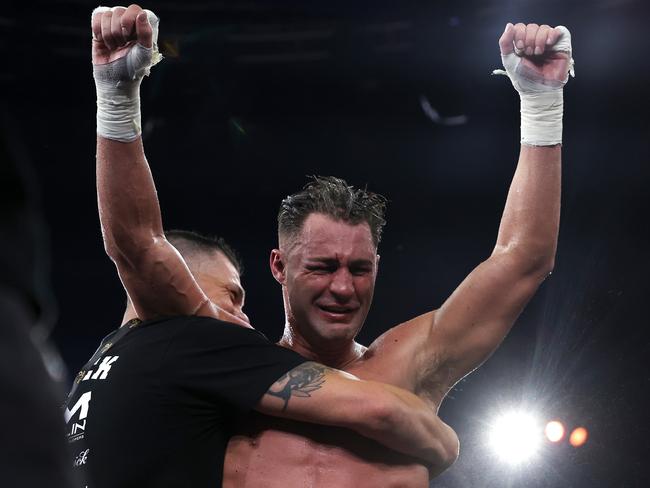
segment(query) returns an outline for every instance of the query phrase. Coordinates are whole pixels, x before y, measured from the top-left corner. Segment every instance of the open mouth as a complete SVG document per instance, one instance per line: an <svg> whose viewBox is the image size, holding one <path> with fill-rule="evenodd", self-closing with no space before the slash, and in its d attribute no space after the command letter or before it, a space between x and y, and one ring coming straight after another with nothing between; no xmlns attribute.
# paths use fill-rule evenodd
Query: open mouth
<svg viewBox="0 0 650 488"><path fill-rule="evenodd" d="M343 319L350 318L356 311L359 307L355 307L332 305L316 305L322 314L331 318L336 319Z"/></svg>

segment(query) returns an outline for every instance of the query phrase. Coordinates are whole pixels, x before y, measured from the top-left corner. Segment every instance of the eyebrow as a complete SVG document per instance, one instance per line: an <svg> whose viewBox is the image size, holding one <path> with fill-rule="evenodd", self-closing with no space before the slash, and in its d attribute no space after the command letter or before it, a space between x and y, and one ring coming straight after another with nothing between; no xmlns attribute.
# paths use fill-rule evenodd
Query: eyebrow
<svg viewBox="0 0 650 488"><path fill-rule="evenodd" d="M321 263L329 265L339 265L338 259L330 257L312 257L306 259L307 263L315 263L313 262ZM360 259L351 260L349 264L351 266L372 266L373 263L372 260L365 259Z"/></svg>

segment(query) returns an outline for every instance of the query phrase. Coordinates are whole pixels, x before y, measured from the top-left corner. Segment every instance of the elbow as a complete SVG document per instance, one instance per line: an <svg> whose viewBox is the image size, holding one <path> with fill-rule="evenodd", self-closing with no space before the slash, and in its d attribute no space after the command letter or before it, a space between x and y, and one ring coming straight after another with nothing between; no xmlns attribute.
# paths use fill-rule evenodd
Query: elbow
<svg viewBox="0 0 650 488"><path fill-rule="evenodd" d="M435 443L428 451L425 457L431 477L435 477L454 464L459 456L460 443L457 435L453 429L447 425L441 422L444 427L443 432L438 432Z"/></svg>
<svg viewBox="0 0 650 488"><path fill-rule="evenodd" d="M442 469L446 469L455 463L459 456L460 444L459 439L456 433L452 428L445 424L447 432L442 436L438 449L437 458L439 460L439 464Z"/></svg>
<svg viewBox="0 0 650 488"><path fill-rule="evenodd" d="M550 275L553 271L555 267L555 254L553 254L546 262L543 271L544 277Z"/></svg>
<svg viewBox="0 0 650 488"><path fill-rule="evenodd" d="M505 246L497 246L492 254L492 257L503 258L515 272L523 276L532 277L538 281L541 282L553 272L555 265L556 246L541 243L537 245L531 244L512 244Z"/></svg>
<svg viewBox="0 0 650 488"><path fill-rule="evenodd" d="M533 261L528 269L528 274L533 276L537 278L540 282L545 280L553 271L555 266L555 253L553 252L552 254L542 255L538 255L533 257Z"/></svg>
<svg viewBox="0 0 650 488"><path fill-rule="evenodd" d="M415 409L407 403L387 400L374 403L370 410L366 410L364 417L365 428L370 430L373 434L368 436L377 440L390 439L390 443L381 442L398 451L414 457L425 463L432 475L437 475L453 464L459 456L459 440L454 430L443 422L428 408L421 408Z"/></svg>
<svg viewBox="0 0 650 488"><path fill-rule="evenodd" d="M542 281L551 274L554 269L555 263L555 249L551 252L547 252L529 253L527 265L525 268L526 274L537 277L541 281Z"/></svg>

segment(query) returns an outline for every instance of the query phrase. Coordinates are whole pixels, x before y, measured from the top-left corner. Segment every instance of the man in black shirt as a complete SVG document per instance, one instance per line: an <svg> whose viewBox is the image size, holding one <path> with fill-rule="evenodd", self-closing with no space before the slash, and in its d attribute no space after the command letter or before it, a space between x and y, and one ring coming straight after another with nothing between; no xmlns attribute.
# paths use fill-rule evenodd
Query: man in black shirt
<svg viewBox="0 0 650 488"><path fill-rule="evenodd" d="M122 330L129 331L106 351L96 363L90 365L66 406L67 435L75 456L73 463L93 487L144 487L220 486L228 427L235 414L253 409L261 397L278 378L305 361L300 355L273 346L260 334L250 329L204 317L175 317L128 324L102 341L101 350Z"/></svg>
<svg viewBox="0 0 650 488"><path fill-rule="evenodd" d="M103 340L95 354L78 375L64 411L68 440L74 454L73 465L90 487L143 487L220 486L225 448L234 417L253 409L271 415L345 427L404 452L433 462L445 453L445 448L437 439L454 434L414 397L396 388L369 382L355 380L352 376L306 360L292 351L273 345L259 332L244 326L243 291L239 282L240 264L223 240L212 240L194 233L171 231L166 236L179 250L201 289L207 289L222 310L228 309L232 321L241 320L238 325L205 317L190 316L155 318L143 322L133 317L134 307L130 299L125 315L125 324ZM133 303L138 304L138 296L132 295Z"/></svg>
<svg viewBox="0 0 650 488"><path fill-rule="evenodd" d="M437 470L456 456L458 438L417 396L389 385L357 380L354 376L307 361L292 351L273 345L251 327L241 309L243 300L227 286L239 283L237 268L221 250L207 260L185 261L163 234L159 205L141 141L138 90L141 79L158 56L155 44L157 19L134 5L128 8L98 9L93 14L93 60L98 99L97 180L99 209L105 248L115 263L137 318L128 322L107 338L79 375L65 409L70 443L78 446L75 465L89 468L90 487L219 486L221 479L227 427L233 414L253 409L265 414L327 425L345 427L409 455L419 458ZM216 260L222 265L205 274L205 264Z"/></svg>

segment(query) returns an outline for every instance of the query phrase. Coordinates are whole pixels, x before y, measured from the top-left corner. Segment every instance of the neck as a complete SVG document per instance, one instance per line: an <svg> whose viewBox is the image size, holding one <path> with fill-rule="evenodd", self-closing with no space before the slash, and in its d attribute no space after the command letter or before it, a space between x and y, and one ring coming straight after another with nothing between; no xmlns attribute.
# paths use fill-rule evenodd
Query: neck
<svg viewBox="0 0 650 488"><path fill-rule="evenodd" d="M121 324L122 325L133 319L138 318L136 313L130 302L129 302L124 313L123 318Z"/></svg>
<svg viewBox="0 0 650 488"><path fill-rule="evenodd" d="M320 343L316 346L292 330L289 324L286 324L283 336L278 343L278 345L288 348L300 354L306 358L330 367L343 370L348 365L362 356L368 348L352 340L326 342Z"/></svg>

